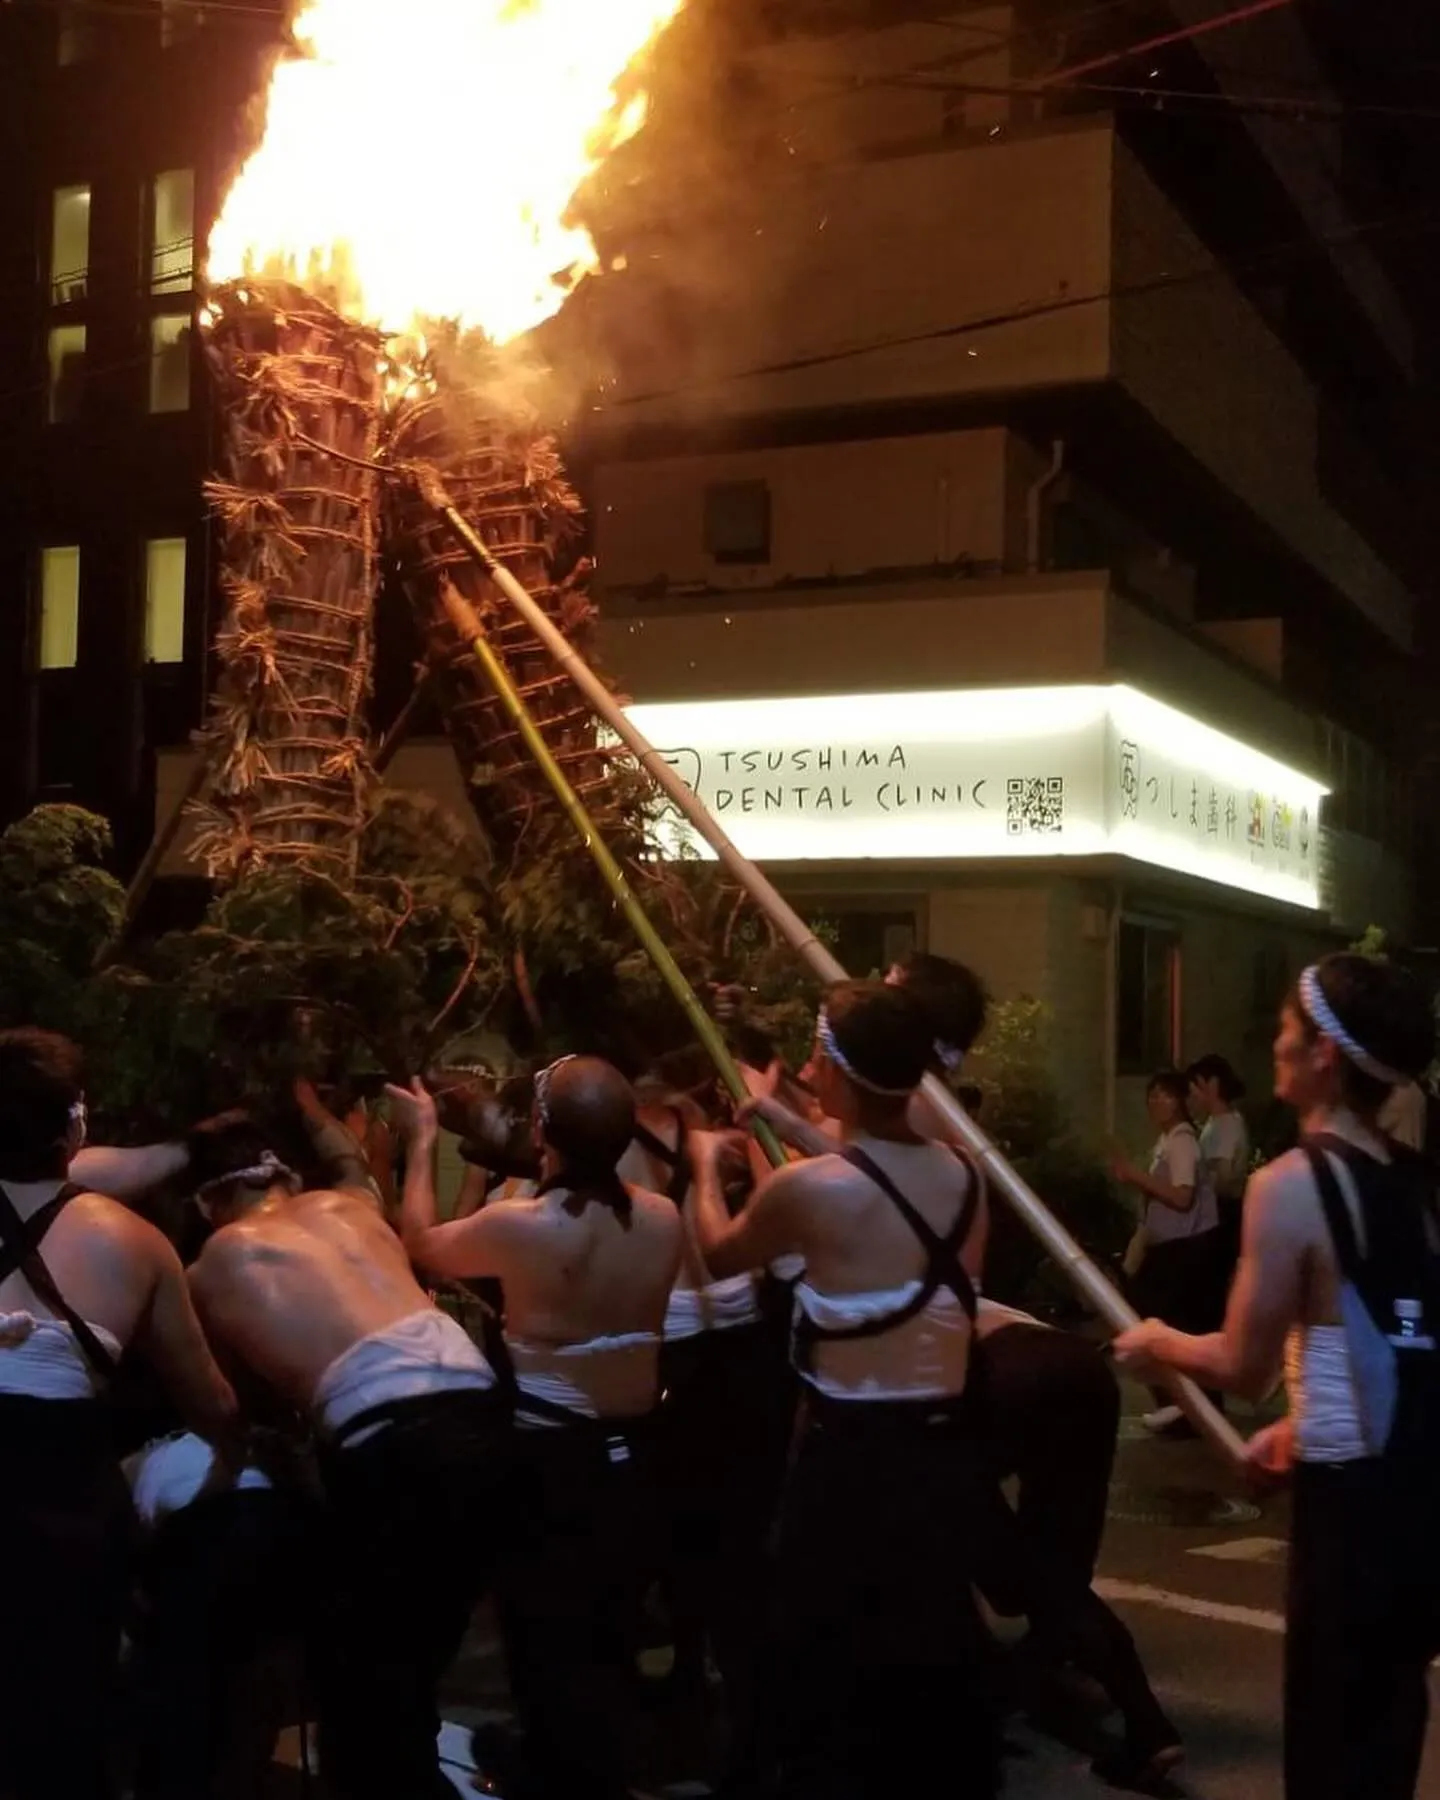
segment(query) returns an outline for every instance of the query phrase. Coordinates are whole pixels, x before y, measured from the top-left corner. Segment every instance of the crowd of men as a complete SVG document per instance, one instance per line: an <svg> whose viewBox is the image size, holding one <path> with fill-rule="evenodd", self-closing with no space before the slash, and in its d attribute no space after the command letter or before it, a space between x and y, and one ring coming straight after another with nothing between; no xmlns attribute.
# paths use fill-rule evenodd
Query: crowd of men
<svg viewBox="0 0 1440 1800"><path fill-rule="evenodd" d="M340 1800L418 1800L450 1792L437 1765L438 1687L482 1598L496 1606L521 1738L497 1781L510 1800L619 1800L630 1792L628 1733L645 1596L663 1593L681 1672L716 1663L729 1719L725 1791L813 1800L999 1792L1007 1680L989 1615L1027 1619L1021 1664L1078 1668L1102 1685L1124 1726L1096 1767L1117 1786L1153 1789L1182 1756L1126 1627L1091 1590L1119 1421L1119 1392L1102 1350L984 1298L988 1202L980 1169L948 1142L919 1090L927 1073L954 1071L984 1023L981 986L962 965L920 956L882 982L843 983L826 997L804 1080L786 1073L757 1034L736 1032L753 1098L733 1119L715 1101L588 1056L566 1056L534 1078L521 1128L484 1132L482 1203L443 1220L435 1191L438 1104L420 1081L388 1092L404 1155L398 1205L384 1204L394 1169L301 1087L307 1156L246 1115L210 1120L177 1146L89 1148L78 1050L39 1031L0 1032L0 1524L9 1553L0 1652L0 1800L257 1794L280 1721L315 1718L322 1782ZM1440 1599L1435 1506L1440 1250L1426 1178L1373 1130L1384 1094L1430 1059L1429 1016L1395 970L1335 957L1306 974L1283 1015L1276 1066L1307 1142L1252 1185L1239 1273L1224 1330L1197 1339L1152 1322L1121 1339L1120 1355L1146 1377L1176 1368L1219 1390L1269 1383L1295 1327L1291 1421L1256 1440L1265 1469L1300 1464L1286 1763L1289 1800L1398 1800L1413 1790ZM122 1462L138 1367L157 1377L172 1418ZM187 1262L135 1203L165 1181L190 1194ZM771 1171L740 1127L757 1114L791 1146L791 1162ZM1366 1532L1367 1603L1346 1585L1352 1530ZM483 1327L467 1331L435 1291L484 1297ZM1346 1414L1336 1372L1379 1409ZM472 1119L494 1115L482 1098L440 1095Z"/></svg>

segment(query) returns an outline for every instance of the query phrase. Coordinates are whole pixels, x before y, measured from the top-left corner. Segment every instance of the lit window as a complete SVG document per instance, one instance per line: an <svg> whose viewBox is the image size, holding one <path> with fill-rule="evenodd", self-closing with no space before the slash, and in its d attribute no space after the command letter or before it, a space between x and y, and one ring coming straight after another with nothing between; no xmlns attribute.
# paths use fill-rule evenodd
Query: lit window
<svg viewBox="0 0 1440 1800"><path fill-rule="evenodd" d="M194 256L194 171L185 169L168 171L156 176L152 184L149 247L150 260L149 279L152 290L157 293L188 292L193 284Z"/></svg>
<svg viewBox="0 0 1440 1800"><path fill-rule="evenodd" d="M184 660L185 591L186 573L186 541L182 538L148 540L146 548L145 660L150 663L178 663Z"/></svg>
<svg viewBox="0 0 1440 1800"><path fill-rule="evenodd" d="M86 298L89 254L91 191L87 184L56 188L53 195L50 273L52 304L59 305L81 302Z"/></svg>
<svg viewBox="0 0 1440 1800"><path fill-rule="evenodd" d="M77 418L80 409L83 392L86 340L86 326L77 324L53 327L49 334L49 397L48 416L51 423L65 423Z"/></svg>
<svg viewBox="0 0 1440 1800"><path fill-rule="evenodd" d="M165 314L151 319L151 352L149 410L153 413L183 412L189 408L190 399L191 320L187 314Z"/></svg>
<svg viewBox="0 0 1440 1800"><path fill-rule="evenodd" d="M1125 917L1120 923L1116 953L1116 1071L1122 1075L1147 1074L1176 1062L1179 1050L1179 1005L1180 943L1177 931L1167 926Z"/></svg>
<svg viewBox="0 0 1440 1800"><path fill-rule="evenodd" d="M43 670L73 668L77 663L80 562L80 549L75 546L46 548L41 555L40 666Z"/></svg>

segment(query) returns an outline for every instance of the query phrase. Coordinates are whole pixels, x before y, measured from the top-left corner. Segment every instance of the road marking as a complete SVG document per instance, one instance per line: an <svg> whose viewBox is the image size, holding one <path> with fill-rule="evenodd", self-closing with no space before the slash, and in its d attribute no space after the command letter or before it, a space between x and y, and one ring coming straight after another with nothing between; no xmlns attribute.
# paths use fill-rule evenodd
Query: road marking
<svg viewBox="0 0 1440 1800"><path fill-rule="evenodd" d="M1212 1601L1147 1585L1109 1578L1097 1578L1093 1585L1096 1592L1107 1601L1158 1606L1168 1610L1219 1623L1231 1624L1283 1635L1286 1623L1280 1613L1268 1610Z"/></svg>
<svg viewBox="0 0 1440 1800"><path fill-rule="evenodd" d="M1191 1548L1185 1554L1216 1560L1249 1563L1274 1563L1284 1560L1287 1548L1286 1541L1258 1536Z"/></svg>

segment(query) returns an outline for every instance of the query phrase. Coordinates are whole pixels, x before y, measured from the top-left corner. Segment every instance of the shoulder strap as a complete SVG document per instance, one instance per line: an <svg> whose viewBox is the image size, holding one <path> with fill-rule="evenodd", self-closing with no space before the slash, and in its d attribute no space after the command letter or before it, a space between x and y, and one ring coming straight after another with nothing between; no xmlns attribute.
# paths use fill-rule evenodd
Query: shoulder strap
<svg viewBox="0 0 1440 1800"><path fill-rule="evenodd" d="M1313 1139L1306 1139L1301 1146L1309 1164L1342 1275L1358 1290L1363 1276L1363 1262L1350 1210L1328 1156L1321 1143Z"/></svg>
<svg viewBox="0 0 1440 1800"><path fill-rule="evenodd" d="M1427 1183L1415 1184L1416 1212L1408 1219L1391 1204L1377 1206L1356 1177L1357 1196L1380 1261L1361 1251L1353 1220L1326 1148L1326 1137L1308 1140L1303 1146L1316 1183L1341 1274L1360 1297L1375 1326L1387 1340L1394 1342L1396 1293L1389 1290L1403 1265L1406 1291L1423 1303L1427 1317L1440 1323L1440 1259L1426 1239L1424 1219L1435 1220L1435 1199ZM1407 1167L1413 1175L1422 1164L1413 1156L1397 1158L1402 1179ZM1348 1164L1347 1149L1342 1140L1331 1139L1336 1154Z"/></svg>
<svg viewBox="0 0 1440 1800"><path fill-rule="evenodd" d="M935 1231L879 1165L864 1152L851 1145L838 1154L868 1178L890 1199L926 1251L927 1267L917 1292L905 1305L888 1314L847 1327L832 1328L816 1326L803 1313L796 1325L797 1346L804 1350L818 1341L848 1341L872 1338L892 1333L922 1313L942 1287L951 1290L973 1323L978 1307L974 1286L959 1260L959 1253L969 1235L979 1204L979 1186L972 1178L954 1226L943 1237Z"/></svg>
<svg viewBox="0 0 1440 1800"><path fill-rule="evenodd" d="M672 1171L671 1179L666 1190L666 1195L677 1207L683 1204L688 1195L692 1178L692 1167L686 1150L687 1128L683 1115L678 1108L667 1108L674 1119L677 1132L676 1146L674 1150L638 1119L633 1134L636 1141L650 1154Z"/></svg>
<svg viewBox="0 0 1440 1800"><path fill-rule="evenodd" d="M25 1276L33 1291L69 1326L82 1353L95 1372L108 1379L116 1373L118 1363L86 1320L66 1302L40 1252L40 1243L66 1205L83 1191L67 1182L49 1202L27 1221L21 1219L7 1192L0 1185L0 1280L19 1269Z"/></svg>

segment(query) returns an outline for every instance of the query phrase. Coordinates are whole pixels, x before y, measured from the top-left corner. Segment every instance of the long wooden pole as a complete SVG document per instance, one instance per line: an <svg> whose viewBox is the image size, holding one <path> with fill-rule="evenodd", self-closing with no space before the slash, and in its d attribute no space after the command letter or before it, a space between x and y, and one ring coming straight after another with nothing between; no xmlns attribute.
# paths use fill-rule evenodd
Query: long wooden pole
<svg viewBox="0 0 1440 1800"><path fill-rule="evenodd" d="M597 714L624 744L714 853L723 867L765 913L819 979L827 984L847 979L846 971L757 866L742 855L689 786L632 722L616 698L522 586L479 539L431 471L415 471L422 493L548 650ZM931 1075L924 1084L924 1095L952 1133L982 1164L990 1181L1083 1298L1116 1333L1138 1322L1138 1315L941 1082ZM1170 1375L1165 1381L1194 1425L1237 1471L1244 1466L1244 1445L1237 1432L1190 1380Z"/></svg>
<svg viewBox="0 0 1440 1800"><path fill-rule="evenodd" d="M490 642L470 602L451 583L445 583L445 605L457 629L468 642L501 703L576 830L643 947L683 1011L733 1097L742 1103L750 1093L717 1024L706 1010L629 885L628 879L557 760ZM751 1128L773 1166L785 1164L785 1153L770 1127L758 1119Z"/></svg>

